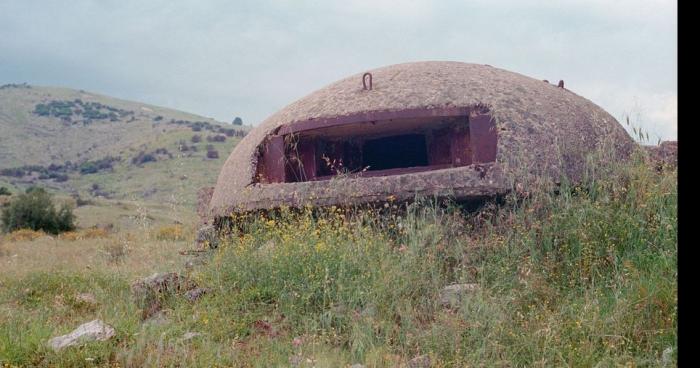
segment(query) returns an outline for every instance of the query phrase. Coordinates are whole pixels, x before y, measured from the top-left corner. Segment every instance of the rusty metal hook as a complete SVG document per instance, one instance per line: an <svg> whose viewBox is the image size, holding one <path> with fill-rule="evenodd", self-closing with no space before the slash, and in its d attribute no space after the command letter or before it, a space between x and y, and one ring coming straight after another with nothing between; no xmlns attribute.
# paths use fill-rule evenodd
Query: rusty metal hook
<svg viewBox="0 0 700 368"><path fill-rule="evenodd" d="M372 74L368 72L366 72L365 74L364 72L362 79L363 85L363 89L368 90L372 90ZM369 88L367 87L366 80L368 76L369 78Z"/></svg>

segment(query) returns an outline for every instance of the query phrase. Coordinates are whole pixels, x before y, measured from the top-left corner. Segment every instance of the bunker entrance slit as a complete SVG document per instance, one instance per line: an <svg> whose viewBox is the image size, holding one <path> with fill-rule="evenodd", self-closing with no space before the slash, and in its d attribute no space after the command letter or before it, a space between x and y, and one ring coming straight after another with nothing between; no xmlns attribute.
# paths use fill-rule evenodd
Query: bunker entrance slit
<svg viewBox="0 0 700 368"><path fill-rule="evenodd" d="M323 121L301 124L297 127L290 125L278 130L277 134L271 134L260 147L256 179L260 183L284 183L325 180L338 176L366 177L402 174L469 165L473 163L491 162L495 160L496 148L495 124L488 113L474 114L463 113L441 116L403 117L352 122L339 121Z"/></svg>

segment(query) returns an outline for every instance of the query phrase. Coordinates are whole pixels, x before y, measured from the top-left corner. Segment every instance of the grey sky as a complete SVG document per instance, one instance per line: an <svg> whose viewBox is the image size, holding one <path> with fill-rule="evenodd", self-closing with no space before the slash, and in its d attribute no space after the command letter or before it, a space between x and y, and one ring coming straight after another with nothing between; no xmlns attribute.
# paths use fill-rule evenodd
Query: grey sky
<svg viewBox="0 0 700 368"><path fill-rule="evenodd" d="M0 84L16 82L70 87L179 109L227 121L241 115L245 122L255 124L288 103L344 76L384 65L417 60L450 60L488 64L540 79L565 80L567 88L603 106L620 121L628 113L633 123L649 131L652 138L677 139L677 2L664 0L454 1L421 0L409 1L361 0L327 1L109 0L38 1L30 0L1 0L0 5Z"/></svg>

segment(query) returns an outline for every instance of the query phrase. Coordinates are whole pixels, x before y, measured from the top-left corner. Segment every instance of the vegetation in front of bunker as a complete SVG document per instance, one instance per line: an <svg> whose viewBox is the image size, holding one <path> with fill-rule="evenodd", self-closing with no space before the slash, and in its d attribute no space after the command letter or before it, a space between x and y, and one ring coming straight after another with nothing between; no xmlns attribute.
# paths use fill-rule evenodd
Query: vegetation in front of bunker
<svg viewBox="0 0 700 368"><path fill-rule="evenodd" d="M139 324L137 309L125 293L128 281L75 271L72 276L46 275L5 281L0 303L12 311L0 322L0 360L16 364L84 364L87 358L129 366L191 365L196 366L286 366L295 361L301 366L345 366L359 362L368 366L398 366L419 355L428 355L435 366L466 366L491 362L495 365L522 366L674 365L677 345L677 178L675 170L655 171L638 158L631 163L620 163L609 170L590 170L580 185L563 184L557 191L529 187L526 197L508 196L503 204L488 204L476 213L465 213L455 206L444 208L428 202L370 210L282 210L274 214L236 216L242 231L227 239L191 276L210 291L195 304L182 298L169 298L164 308L169 323ZM119 330L116 340L72 350L60 355L36 347L46 338L69 330L78 321L98 314ZM52 311L57 295L71 294L78 286L98 289L105 300L120 300L91 312L82 310ZM439 301L440 289L455 282L479 285L455 308L444 308ZM185 332L199 332L203 335L183 342ZM65 285L51 289L41 285Z"/></svg>

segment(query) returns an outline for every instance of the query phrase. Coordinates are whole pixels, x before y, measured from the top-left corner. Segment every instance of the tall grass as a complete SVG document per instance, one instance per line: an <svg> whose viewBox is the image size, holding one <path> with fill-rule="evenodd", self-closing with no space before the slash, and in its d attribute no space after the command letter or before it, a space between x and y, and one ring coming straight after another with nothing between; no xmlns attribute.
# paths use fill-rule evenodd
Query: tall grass
<svg viewBox="0 0 700 368"><path fill-rule="evenodd" d="M637 156L628 163L600 162L602 157L592 157L583 182L530 188L509 194L501 203L486 203L478 212L468 212L455 205L446 207L426 199L410 205L389 204L374 210L306 209L299 211L283 209L273 214L240 216L234 219L242 231L229 237L191 277L212 290L196 303L172 297L165 308L168 324L139 324L133 302L123 295L126 279L100 290L113 295L114 307L102 306L95 311L75 311L70 323L97 315L118 326L119 338L96 347L72 350L63 356L35 346L52 334L65 332L68 325L44 308L54 300L55 288L25 304L22 290L48 281L35 277L5 280L0 303L13 317L0 319L0 362L50 364L82 362L100 352L101 361L128 366L290 366L346 366L355 362L373 366L397 366L418 355L428 354L435 366L593 366L674 364L677 341L677 213L676 172L654 172ZM452 283L477 283L479 288L469 294L455 310L439 306L439 289ZM76 284L105 285L97 275L73 275ZM33 337L31 345L18 343L18 330ZM181 339L187 331L204 333L194 340Z"/></svg>

